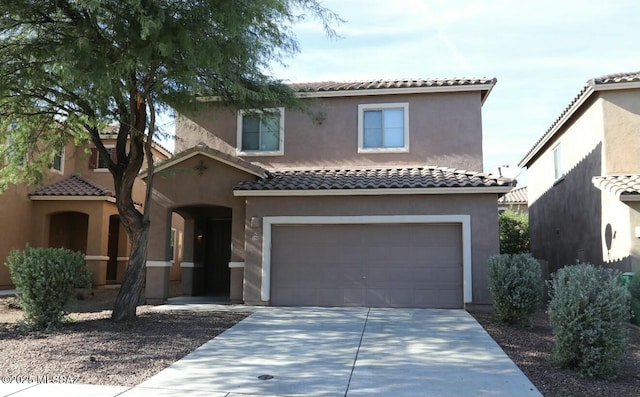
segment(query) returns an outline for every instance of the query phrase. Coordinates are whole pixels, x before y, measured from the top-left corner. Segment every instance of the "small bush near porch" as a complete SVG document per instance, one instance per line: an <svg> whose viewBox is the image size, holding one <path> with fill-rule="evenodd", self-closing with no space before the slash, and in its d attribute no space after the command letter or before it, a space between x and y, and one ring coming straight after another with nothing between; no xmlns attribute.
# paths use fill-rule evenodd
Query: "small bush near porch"
<svg viewBox="0 0 640 397"><path fill-rule="evenodd" d="M90 274L85 264L84 255L80 252L57 248L35 248L28 246L23 250L13 250L7 258L7 265L10 270L10 276L17 289L21 291L21 305L24 311L24 321L31 328L52 330L58 327L65 314L63 310L65 305L73 295L76 288L86 288L90 286Z"/></svg>

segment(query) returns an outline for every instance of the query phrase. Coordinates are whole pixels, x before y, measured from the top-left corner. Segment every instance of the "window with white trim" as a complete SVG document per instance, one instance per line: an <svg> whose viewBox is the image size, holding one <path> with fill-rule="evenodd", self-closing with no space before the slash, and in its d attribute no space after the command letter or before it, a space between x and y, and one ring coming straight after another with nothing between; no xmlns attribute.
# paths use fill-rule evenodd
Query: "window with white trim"
<svg viewBox="0 0 640 397"><path fill-rule="evenodd" d="M63 146L60 150L55 153L52 164L52 169L57 172L62 173L64 172L64 163L65 149Z"/></svg>
<svg viewBox="0 0 640 397"><path fill-rule="evenodd" d="M274 109L254 110L242 110L238 112L237 131L238 153L244 155L282 155L284 152L283 146L284 140L284 108L272 108Z"/></svg>
<svg viewBox="0 0 640 397"><path fill-rule="evenodd" d="M559 143L553 150L554 170L554 176L555 180L556 180L560 179L563 175L562 163L561 146Z"/></svg>
<svg viewBox="0 0 640 397"><path fill-rule="evenodd" d="M381 103L379 104L362 104L358 105L358 151L375 153L378 152L407 152L409 149L409 103Z"/></svg>

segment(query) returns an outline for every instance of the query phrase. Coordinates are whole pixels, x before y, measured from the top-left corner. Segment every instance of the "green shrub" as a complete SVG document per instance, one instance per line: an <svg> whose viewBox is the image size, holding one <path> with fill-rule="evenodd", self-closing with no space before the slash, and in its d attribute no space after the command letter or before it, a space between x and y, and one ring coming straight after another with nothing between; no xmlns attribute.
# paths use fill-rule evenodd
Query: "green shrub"
<svg viewBox="0 0 640 397"><path fill-rule="evenodd" d="M628 284L628 288L631 296L631 310L633 317L631 320L635 325L640 325L640 271L637 271Z"/></svg>
<svg viewBox="0 0 640 397"><path fill-rule="evenodd" d="M529 325L532 317L540 305L543 286L540 265L530 254L504 254L490 257L488 263L488 270L489 286L493 299L494 317L501 321L517 325Z"/></svg>
<svg viewBox="0 0 640 397"><path fill-rule="evenodd" d="M530 245L529 228L528 215L513 211L513 210L508 209L499 214L499 230L500 252L502 254L511 254L526 253L530 252Z"/></svg>
<svg viewBox="0 0 640 397"><path fill-rule="evenodd" d="M612 378L617 374L619 363L627 343L627 330L624 323L629 319L629 293L626 287L621 284L619 272L592 265L593 264L578 264L565 267L552 275L552 279L549 284L551 298L548 309L549 317L555 339L554 362L563 367L575 367L584 375L605 378Z"/></svg>
<svg viewBox="0 0 640 397"><path fill-rule="evenodd" d="M51 330L57 327L64 315L63 307L73 295L75 288L81 288L90 286L90 274L84 262L84 257L82 253L64 249L48 248L34 248L27 246L24 251L14 250L8 255L6 265L9 266L11 278L16 287L21 293L21 301L25 316L26 323L34 328Z"/></svg>

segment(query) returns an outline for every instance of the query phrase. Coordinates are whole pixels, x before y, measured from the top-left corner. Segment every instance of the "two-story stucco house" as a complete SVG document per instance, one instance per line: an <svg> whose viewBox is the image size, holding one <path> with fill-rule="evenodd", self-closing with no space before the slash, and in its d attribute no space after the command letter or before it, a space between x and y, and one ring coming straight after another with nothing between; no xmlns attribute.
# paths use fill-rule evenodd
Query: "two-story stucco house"
<svg viewBox="0 0 640 397"><path fill-rule="evenodd" d="M528 168L529 182L528 186L529 216L532 252L535 257L549 261L550 272L578 260L628 271L640 271L640 72L609 75L591 79L522 160L519 166Z"/></svg>
<svg viewBox="0 0 640 397"><path fill-rule="evenodd" d="M181 277L186 294L220 294L248 304L346 306L460 308L468 304L490 304L485 265L489 256L498 253L497 196L511 190L511 181L482 173L482 105L495 83L495 79L453 79L294 84L290 85L308 105L308 111L283 108L232 110L211 99L198 113L179 115L177 122L177 155L156 167L152 208L152 232L147 265L147 300L160 301L167 297L169 259L167 250L171 213L179 213L186 223Z"/></svg>
<svg viewBox="0 0 640 397"><path fill-rule="evenodd" d="M5 226L0 229L0 288L13 288L8 268L2 265L11 250L24 248L26 244L36 247L47 247L66 248L82 252L92 276L92 285L97 286L121 282L128 263L130 247L124 228L121 226L113 192L113 178L107 167L107 162L99 156L96 149L91 147L76 147L71 137L66 146L56 155L50 169L45 172L42 186L11 185L0 197L0 218ZM174 216L174 247L177 254L171 257L173 266L170 274L173 280L179 280L179 236L181 218ZM133 196L141 210L144 203L145 183L139 179L134 186ZM171 153L157 143L153 148L154 157L160 160L170 157ZM115 147L116 135L107 133L101 136L107 149Z"/></svg>

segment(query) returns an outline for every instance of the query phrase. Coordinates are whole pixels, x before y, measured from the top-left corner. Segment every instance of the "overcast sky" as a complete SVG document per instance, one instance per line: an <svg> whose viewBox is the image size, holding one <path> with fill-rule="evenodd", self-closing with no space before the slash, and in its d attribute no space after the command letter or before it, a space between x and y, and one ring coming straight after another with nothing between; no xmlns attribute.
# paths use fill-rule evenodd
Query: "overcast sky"
<svg viewBox="0 0 640 397"><path fill-rule="evenodd" d="M495 77L499 80L483 107L484 151L485 172L503 164L516 164L559 115L590 78L607 74L640 70L640 0L400 0L325 0L324 4L347 21L335 28L343 38L335 40L328 39L317 22L308 21L294 28L302 51L287 62L289 67L274 66L272 73L290 82L337 80L416 78Z"/></svg>

